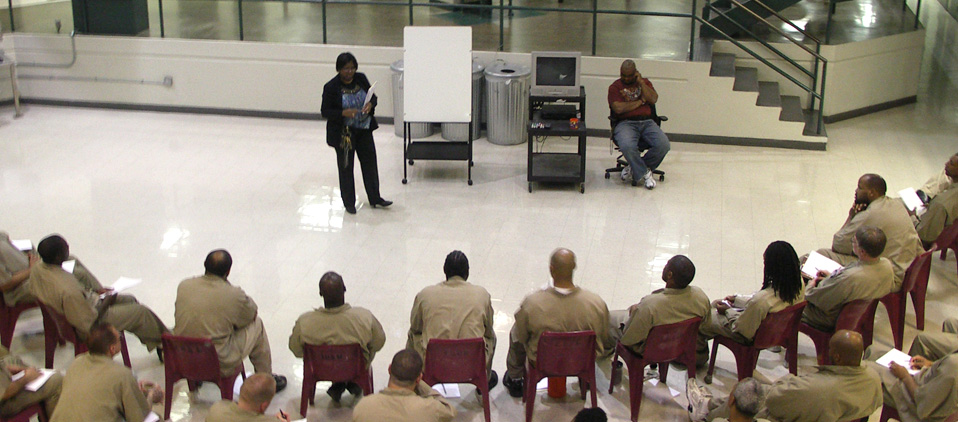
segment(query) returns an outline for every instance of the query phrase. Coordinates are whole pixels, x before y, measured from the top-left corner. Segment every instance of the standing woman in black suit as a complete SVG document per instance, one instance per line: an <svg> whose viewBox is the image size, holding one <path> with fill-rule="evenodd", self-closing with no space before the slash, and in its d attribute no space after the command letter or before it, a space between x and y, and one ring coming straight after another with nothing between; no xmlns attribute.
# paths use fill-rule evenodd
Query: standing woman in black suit
<svg viewBox="0 0 958 422"><path fill-rule="evenodd" d="M380 197L376 152L372 132L379 127L374 116L377 99L374 93L370 102L364 105L366 95L370 88L370 84L365 74L357 72L358 62L353 54L346 52L338 56L336 62L337 75L325 84L322 97L321 113L327 120L327 144L335 149L337 157L337 164L341 193L345 209L350 214L356 214L356 203L354 177L354 157L358 154L368 201L374 208L378 206L387 207L393 203Z"/></svg>

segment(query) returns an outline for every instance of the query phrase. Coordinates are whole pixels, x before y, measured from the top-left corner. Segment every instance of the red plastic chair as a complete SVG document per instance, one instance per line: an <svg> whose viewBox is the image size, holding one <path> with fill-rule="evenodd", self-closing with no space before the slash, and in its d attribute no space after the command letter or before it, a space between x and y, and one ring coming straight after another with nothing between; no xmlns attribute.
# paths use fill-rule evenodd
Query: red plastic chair
<svg viewBox="0 0 958 422"><path fill-rule="evenodd" d="M485 422L491 422L488 382L489 381L486 367L485 344L482 338L470 338L468 339L431 339L427 346L422 379L430 386L440 383L463 383L475 385L480 394L484 410Z"/></svg>
<svg viewBox="0 0 958 422"><path fill-rule="evenodd" d="M711 385L717 351L720 344L729 349L734 355L737 367L738 379L741 380L752 376L761 350L776 346L784 347L786 351L786 362L791 373L797 376L797 350L799 325L803 311L807 303L803 301L777 312L767 314L757 330L750 344L741 343L732 338L721 336L714 337L708 371L703 381Z"/></svg>
<svg viewBox="0 0 958 422"><path fill-rule="evenodd" d="M40 422L48 422L49 417L43 407L39 404L34 404L29 406L14 416L5 418L0 416L0 422L30 422L32 417L36 415Z"/></svg>
<svg viewBox="0 0 958 422"><path fill-rule="evenodd" d="M371 395L373 391L373 374L367 365L362 349L358 343L346 345L318 345L304 344L304 370L302 396L300 414L306 416L308 405L313 405L317 381L348 382L354 382L362 388L364 395Z"/></svg>
<svg viewBox="0 0 958 422"><path fill-rule="evenodd" d="M526 421L531 422L533 413L536 394L536 385L542 379L548 377L578 376L583 399L587 387L591 392L592 404L593 408L597 406L597 393L595 375L596 334L592 330L572 332L544 332L539 338L537 352L537 360L534 364L527 359L523 400L526 406Z"/></svg>
<svg viewBox="0 0 958 422"><path fill-rule="evenodd" d="M885 306L889 319L896 349L902 350L903 345L903 335L905 323L907 296L911 292L916 314L916 325L923 327L924 323L924 299L930 272L931 260L934 250L921 253L909 266L904 275L901 291L891 293L881 298L880 302ZM917 285L921 286L920 298L916 299L915 289Z"/></svg>
<svg viewBox="0 0 958 422"><path fill-rule="evenodd" d="M958 254L958 221L954 221L951 225L944 228L935 241L935 246L930 249L937 249L941 251L940 258L942 260L946 260L947 252L950 249L954 251Z"/></svg>
<svg viewBox="0 0 958 422"><path fill-rule="evenodd" d="M630 393L631 421L637 421L640 410L644 380L644 368L648 365L654 363L659 364L659 374L662 381L666 380L670 362L678 362L686 366L688 378L694 378L696 371L696 345L701 318L698 317L672 324L656 326L651 329L645 343L643 355L639 355L620 343L617 344L613 360L613 366L621 356L628 367ZM612 393L614 385L610 384L609 394Z"/></svg>
<svg viewBox="0 0 958 422"><path fill-rule="evenodd" d="M38 303L35 302L17 305L12 307L7 306L1 296L0 298L0 344L9 349L11 345L17 321L21 313L27 310L37 307Z"/></svg>
<svg viewBox="0 0 958 422"><path fill-rule="evenodd" d="M809 336L814 343L819 365L827 365L830 361L828 354L829 350L828 343L834 332L844 329L855 331L861 334L863 339L863 348L866 348L872 344L874 323L874 318L879 300L860 299L846 303L843 307L833 330L823 331L813 327L804 322L799 324L799 331Z"/></svg>
<svg viewBox="0 0 958 422"><path fill-rule="evenodd" d="M880 420L880 422L886 422L891 418L899 421L901 420L896 408L888 405L889 404L883 404ZM955 413L947 418L944 422L958 422L958 413Z"/></svg>
<svg viewBox="0 0 958 422"><path fill-rule="evenodd" d="M162 339L164 354L165 377L166 378L164 421L170 418L174 384L181 379L187 379L189 391L196 391L199 387L198 382L202 381L216 384L220 389L222 400L232 400L233 394L233 388L237 375L246 378L244 365L241 363L233 373L225 377L220 375L220 368L219 357L211 339L177 336L164 332Z"/></svg>
<svg viewBox="0 0 958 422"><path fill-rule="evenodd" d="M79 355L88 351L87 345L80 341L76 330L68 321L64 315L59 313L42 303L39 303L43 319L45 343L45 366L49 369L53 368L55 353L58 344L64 344L64 340L74 344L75 355ZM132 368L124 332L120 331L121 354L125 366Z"/></svg>

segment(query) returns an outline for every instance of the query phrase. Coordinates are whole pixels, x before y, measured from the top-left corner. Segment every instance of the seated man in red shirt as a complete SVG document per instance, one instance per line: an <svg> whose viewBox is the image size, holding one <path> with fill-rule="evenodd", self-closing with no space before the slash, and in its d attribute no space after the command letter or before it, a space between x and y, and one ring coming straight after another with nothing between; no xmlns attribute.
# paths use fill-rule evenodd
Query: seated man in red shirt
<svg viewBox="0 0 958 422"><path fill-rule="evenodd" d="M657 185L651 174L661 163L670 149L670 143L666 135L652 119L652 111L650 105L657 103L658 95L648 78L643 78L632 60L625 60L620 67L620 78L611 84L608 91L608 100L611 112L611 117L616 123L613 130L613 137L630 166L622 174L623 180L627 179L630 172L633 179L642 182L647 189L652 189ZM641 153L642 150L648 150L643 157Z"/></svg>

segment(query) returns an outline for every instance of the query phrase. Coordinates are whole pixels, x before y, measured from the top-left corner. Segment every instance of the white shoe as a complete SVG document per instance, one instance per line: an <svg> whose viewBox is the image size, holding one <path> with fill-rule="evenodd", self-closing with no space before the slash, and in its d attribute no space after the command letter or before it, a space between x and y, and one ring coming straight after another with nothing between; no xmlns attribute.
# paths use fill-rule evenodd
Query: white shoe
<svg viewBox="0 0 958 422"><path fill-rule="evenodd" d="M690 419L694 422L699 421L704 421L708 414L708 404L713 395L706 389L699 386L695 378L687 380L687 395L689 406Z"/></svg>
<svg viewBox="0 0 958 422"><path fill-rule="evenodd" d="M654 176L651 170L647 170L647 171L643 177L643 181L645 188L650 190L655 188L656 184L656 183L653 176Z"/></svg>
<svg viewBox="0 0 958 422"><path fill-rule="evenodd" d="M621 172L620 176L622 181L628 181L632 178L632 173L631 166L625 166Z"/></svg>

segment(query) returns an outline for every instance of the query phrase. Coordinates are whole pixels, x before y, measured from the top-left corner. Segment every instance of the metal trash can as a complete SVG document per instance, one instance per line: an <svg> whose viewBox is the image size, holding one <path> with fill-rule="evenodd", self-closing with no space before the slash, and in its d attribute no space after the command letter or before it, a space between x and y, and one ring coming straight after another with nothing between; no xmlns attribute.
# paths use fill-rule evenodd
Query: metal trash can
<svg viewBox="0 0 958 422"><path fill-rule="evenodd" d="M403 100L403 75L404 67L403 60L401 59L391 64L390 68L392 71L392 86L394 118L394 132L396 136L402 137L404 129ZM431 123L414 123L410 125L410 138L415 139L429 137L433 132Z"/></svg>
<svg viewBox="0 0 958 422"><path fill-rule="evenodd" d="M531 71L529 67L525 66L502 63L496 63L486 68L485 72L488 114L487 129L487 139L494 144L503 145L514 145L526 142L529 107L529 87Z"/></svg>
<svg viewBox="0 0 958 422"><path fill-rule="evenodd" d="M484 66L474 60L472 65L472 105L471 109L472 119L472 137L474 140L480 138L481 132L482 94L482 86ZM441 128L442 138L451 141L467 142L469 137L468 128L468 124L462 123L442 123Z"/></svg>

